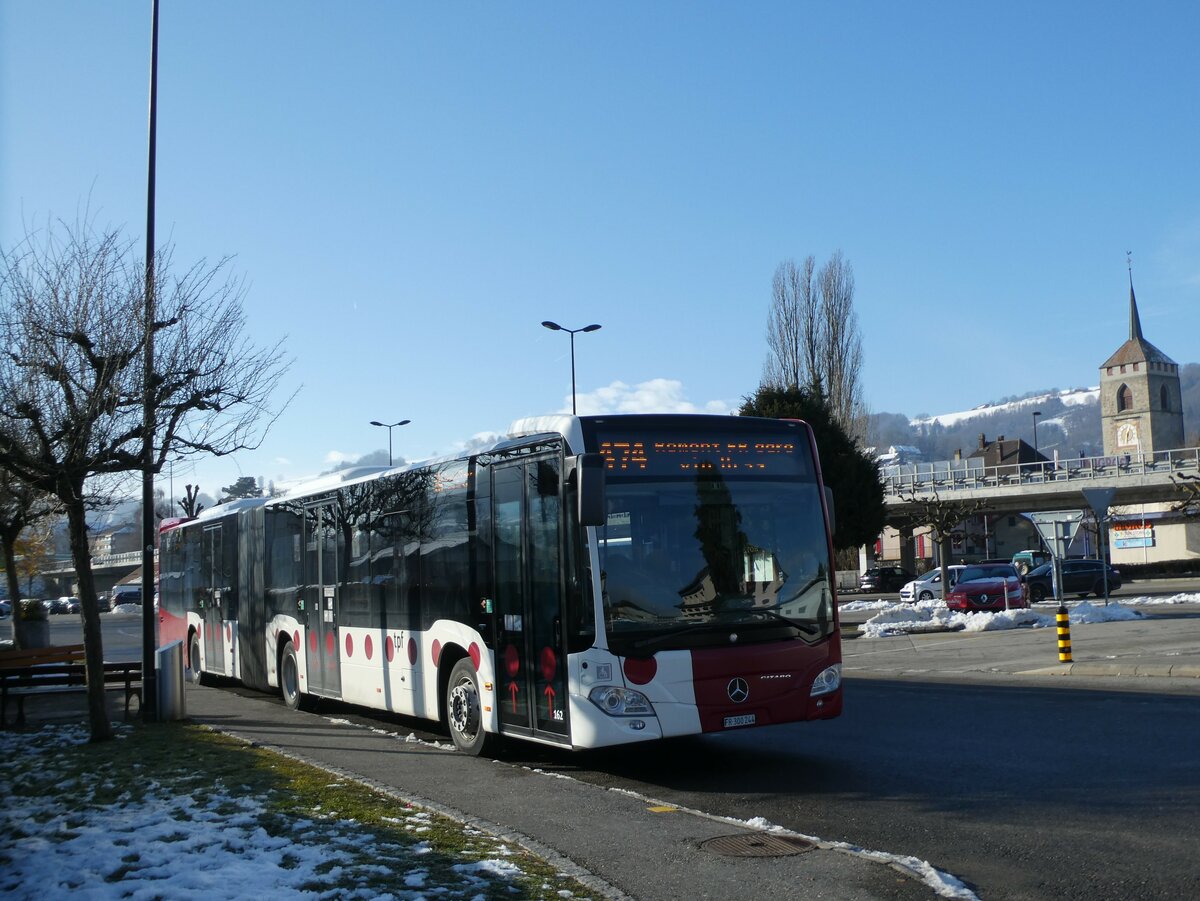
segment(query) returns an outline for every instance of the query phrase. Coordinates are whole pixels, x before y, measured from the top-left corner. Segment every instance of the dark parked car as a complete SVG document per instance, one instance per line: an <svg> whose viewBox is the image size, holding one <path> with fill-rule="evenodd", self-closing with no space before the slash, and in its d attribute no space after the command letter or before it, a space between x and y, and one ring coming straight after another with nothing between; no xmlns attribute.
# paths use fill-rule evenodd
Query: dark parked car
<svg viewBox="0 0 1200 901"><path fill-rule="evenodd" d="M867 569L860 578L859 587L861 591L886 592L899 591L902 586L913 579L913 575L903 568L896 566L885 566Z"/></svg>
<svg viewBox="0 0 1200 901"><path fill-rule="evenodd" d="M1089 594L1104 596L1104 561L1093 559L1062 560L1062 596L1074 594L1082 599ZM1024 578L1027 593L1031 601L1036 603L1053 597L1053 563L1047 563L1033 569ZM1110 592L1120 588L1123 583L1119 570L1108 566L1108 588Z"/></svg>

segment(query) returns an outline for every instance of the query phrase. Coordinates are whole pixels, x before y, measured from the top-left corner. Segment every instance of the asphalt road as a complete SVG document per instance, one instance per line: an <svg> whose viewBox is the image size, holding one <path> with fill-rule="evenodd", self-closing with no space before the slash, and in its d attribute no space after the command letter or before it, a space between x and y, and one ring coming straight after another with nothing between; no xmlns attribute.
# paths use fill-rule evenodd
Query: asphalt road
<svg viewBox="0 0 1200 901"><path fill-rule="evenodd" d="M741 819L760 817L801 833L924 859L964 880L983 898L1040 899L1175 899L1200 896L1200 838L1195 830L1200 804L1200 697L1159 696L1116 692L947 685L852 680L847 683L846 712L840 720L685 740L635 752L564 755L513 749L510 759L606 786L631 789L668 802Z"/></svg>
<svg viewBox="0 0 1200 901"><path fill-rule="evenodd" d="M504 759L608 787L625 788L669 803L744 820L759 817L807 835L920 858L962 879L985 899L1175 899L1200 896L1200 696L1141 690L1071 688L1057 677L1052 684L943 683L851 677L846 684L846 713L838 720L686 739L645 748L571 754L525 745L507 747ZM113 660L138 657L141 621L135 616L105 615L106 656ZM348 709L340 714L375 726L437 737L423 724ZM51 625L57 641L70 641L78 622L65 616ZM1171 585L1166 593L1192 590Z"/></svg>

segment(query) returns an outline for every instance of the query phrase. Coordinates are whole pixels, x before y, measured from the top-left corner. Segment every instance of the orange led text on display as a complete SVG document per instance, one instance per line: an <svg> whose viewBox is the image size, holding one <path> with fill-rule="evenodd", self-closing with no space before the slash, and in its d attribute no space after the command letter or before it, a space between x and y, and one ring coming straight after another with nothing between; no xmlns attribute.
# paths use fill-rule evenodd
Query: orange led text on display
<svg viewBox="0 0 1200 901"><path fill-rule="evenodd" d="M656 471L674 470L681 472L704 470L760 472L768 469L772 458L791 457L796 451L796 444L787 442L705 441L659 441L651 443L649 452L646 442L637 440L623 441L613 440L600 442L599 452L606 457L606 469L615 472L645 471L651 463Z"/></svg>

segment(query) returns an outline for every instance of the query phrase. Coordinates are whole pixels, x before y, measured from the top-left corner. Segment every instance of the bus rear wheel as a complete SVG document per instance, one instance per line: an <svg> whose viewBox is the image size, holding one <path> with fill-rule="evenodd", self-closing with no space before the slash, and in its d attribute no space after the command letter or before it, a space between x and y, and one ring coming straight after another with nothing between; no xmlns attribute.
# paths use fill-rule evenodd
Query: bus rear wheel
<svg viewBox="0 0 1200 901"><path fill-rule="evenodd" d="M446 691L445 708L450 734L456 748L472 756L478 756L483 753L489 737L482 724L482 708L476 670L469 658L463 658L456 662L451 672Z"/></svg>
<svg viewBox="0 0 1200 901"><path fill-rule="evenodd" d="M299 686L299 674L297 658L293 645L290 641L285 644L280 657L279 674L279 684L283 702L289 709L299 709L302 696Z"/></svg>

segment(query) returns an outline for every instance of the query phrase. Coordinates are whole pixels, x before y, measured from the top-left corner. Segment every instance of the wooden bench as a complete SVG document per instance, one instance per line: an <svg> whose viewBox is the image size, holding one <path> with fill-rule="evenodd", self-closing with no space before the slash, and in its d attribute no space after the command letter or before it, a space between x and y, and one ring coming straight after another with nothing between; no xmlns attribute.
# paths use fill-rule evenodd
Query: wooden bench
<svg viewBox="0 0 1200 901"><path fill-rule="evenodd" d="M24 702L27 697L41 695L83 693L88 688L83 644L27 650L0 651L0 728L8 728L7 707L10 693L17 703L17 718L14 725L20 726L25 724ZM125 693L125 718L128 718L131 698L137 697L140 709L142 701L142 662L104 662L103 667L103 679L105 686L122 687Z"/></svg>

